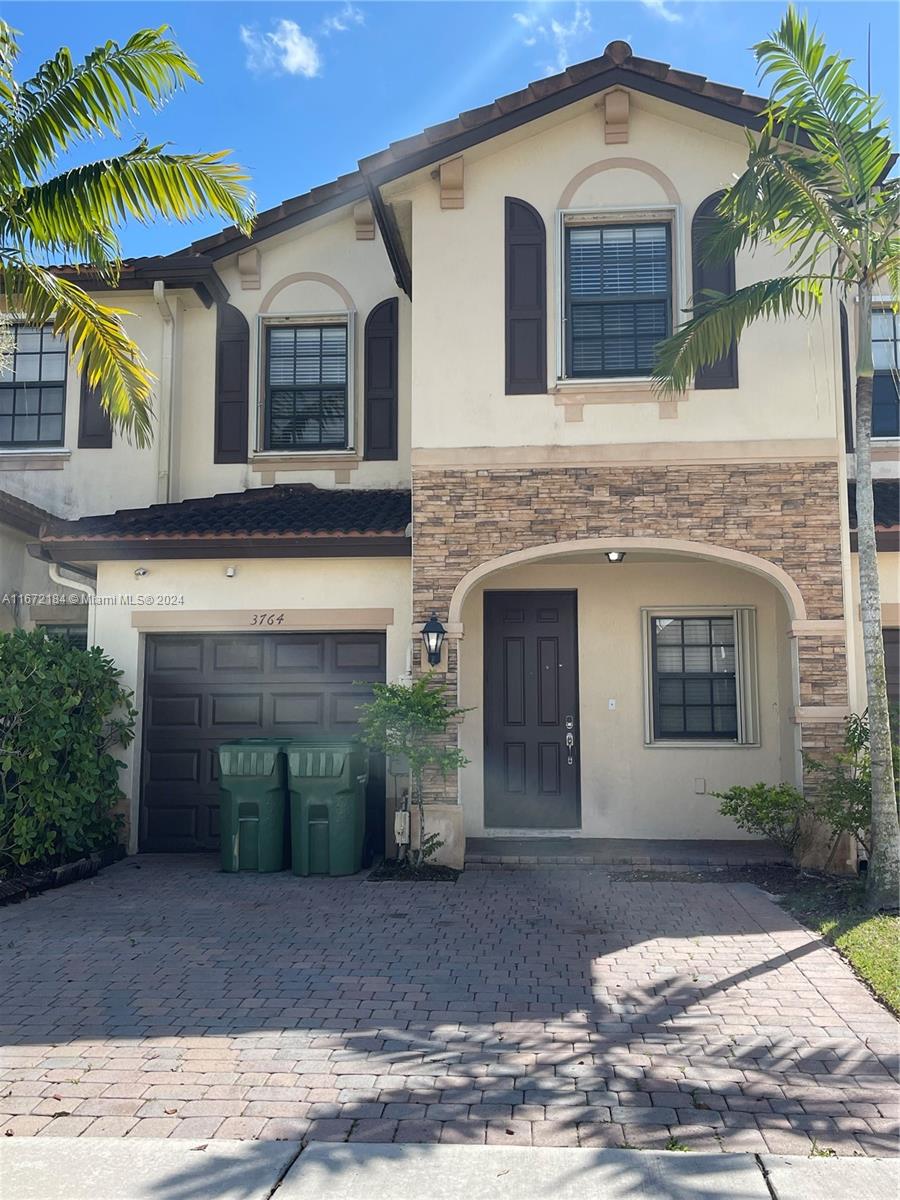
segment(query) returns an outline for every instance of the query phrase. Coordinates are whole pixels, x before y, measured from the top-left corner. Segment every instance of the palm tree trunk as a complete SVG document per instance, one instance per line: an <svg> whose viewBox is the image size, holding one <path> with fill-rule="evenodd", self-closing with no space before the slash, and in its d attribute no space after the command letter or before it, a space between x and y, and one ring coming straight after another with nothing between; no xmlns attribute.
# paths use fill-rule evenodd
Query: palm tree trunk
<svg viewBox="0 0 900 1200"><path fill-rule="evenodd" d="M871 357L871 287L865 283L859 287L858 351L856 389L856 502L860 595L870 739L872 797L871 832L871 851L868 864L867 903L871 910L896 910L900 905L900 828L893 770L890 721L885 669L871 465L871 426L873 381Z"/></svg>

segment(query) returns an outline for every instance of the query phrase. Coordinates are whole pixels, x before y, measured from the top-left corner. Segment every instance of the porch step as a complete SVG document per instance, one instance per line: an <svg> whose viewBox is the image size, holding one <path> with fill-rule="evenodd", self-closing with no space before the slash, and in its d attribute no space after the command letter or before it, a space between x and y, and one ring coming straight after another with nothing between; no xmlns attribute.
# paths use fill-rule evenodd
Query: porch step
<svg viewBox="0 0 900 1200"><path fill-rule="evenodd" d="M544 837L467 838L465 864L467 869L553 865L660 867L735 867L782 864L787 861L783 850L776 844L758 840L675 840Z"/></svg>

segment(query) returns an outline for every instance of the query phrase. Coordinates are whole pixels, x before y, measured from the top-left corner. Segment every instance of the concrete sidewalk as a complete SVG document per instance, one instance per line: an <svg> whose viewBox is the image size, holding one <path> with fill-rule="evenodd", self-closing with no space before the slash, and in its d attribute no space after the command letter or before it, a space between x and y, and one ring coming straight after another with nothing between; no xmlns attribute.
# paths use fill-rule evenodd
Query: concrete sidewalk
<svg viewBox="0 0 900 1200"><path fill-rule="evenodd" d="M302 1150L299 1143L221 1140L89 1138L15 1138L0 1140L0 1200L270 1200L277 1191L277 1200L396 1200L427 1195L430 1200L774 1200L831 1200L840 1193L871 1200L896 1200L900 1175L898 1161L869 1158L813 1158L744 1154L712 1154L604 1149L382 1144L315 1143Z"/></svg>

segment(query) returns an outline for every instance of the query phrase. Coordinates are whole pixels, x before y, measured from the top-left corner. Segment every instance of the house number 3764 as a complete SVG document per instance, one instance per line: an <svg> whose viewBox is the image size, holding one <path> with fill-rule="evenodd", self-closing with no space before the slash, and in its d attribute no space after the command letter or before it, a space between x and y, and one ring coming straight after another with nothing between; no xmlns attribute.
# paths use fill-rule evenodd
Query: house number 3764
<svg viewBox="0 0 900 1200"><path fill-rule="evenodd" d="M283 625L285 618L284 612L261 612L251 614L251 625L256 626L270 626Z"/></svg>

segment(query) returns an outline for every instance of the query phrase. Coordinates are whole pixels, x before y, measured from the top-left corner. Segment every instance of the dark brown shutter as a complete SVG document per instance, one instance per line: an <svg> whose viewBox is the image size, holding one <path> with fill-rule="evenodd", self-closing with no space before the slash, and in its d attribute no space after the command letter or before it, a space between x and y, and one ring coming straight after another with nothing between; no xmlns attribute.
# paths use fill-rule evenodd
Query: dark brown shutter
<svg viewBox="0 0 900 1200"><path fill-rule="evenodd" d="M845 436L845 449L848 453L853 451L855 442L854 431L854 420L852 404L852 386L850 356L848 315L845 305L841 301L839 309L840 345L844 426Z"/></svg>
<svg viewBox="0 0 900 1200"><path fill-rule="evenodd" d="M378 304L370 313L366 321L364 335L364 457L368 460L396 460L398 456L398 363L399 305L397 297L393 297Z"/></svg>
<svg viewBox="0 0 900 1200"><path fill-rule="evenodd" d="M246 463L248 450L247 437L249 411L249 326L243 314L232 305L219 304L217 308L214 463Z"/></svg>
<svg viewBox="0 0 900 1200"><path fill-rule="evenodd" d="M706 290L731 295L735 290L735 264L733 255L724 261L711 262L703 259L702 250L705 238L714 222L717 206L723 194L718 192L706 198L697 209L692 224L692 230L693 304L702 303ZM738 363L737 344L733 342L728 352L716 362L700 370L695 377L695 386L699 389L738 388Z"/></svg>
<svg viewBox="0 0 900 1200"><path fill-rule="evenodd" d="M92 387L88 384L86 369L81 373L80 388L78 437L78 448L91 449L107 449L112 447L112 425L108 414L100 401L100 387Z"/></svg>
<svg viewBox="0 0 900 1200"><path fill-rule="evenodd" d="M507 196L505 203L505 389L506 395L547 393L546 347L547 335L546 263L546 236L544 223L539 213L527 202Z"/></svg>

